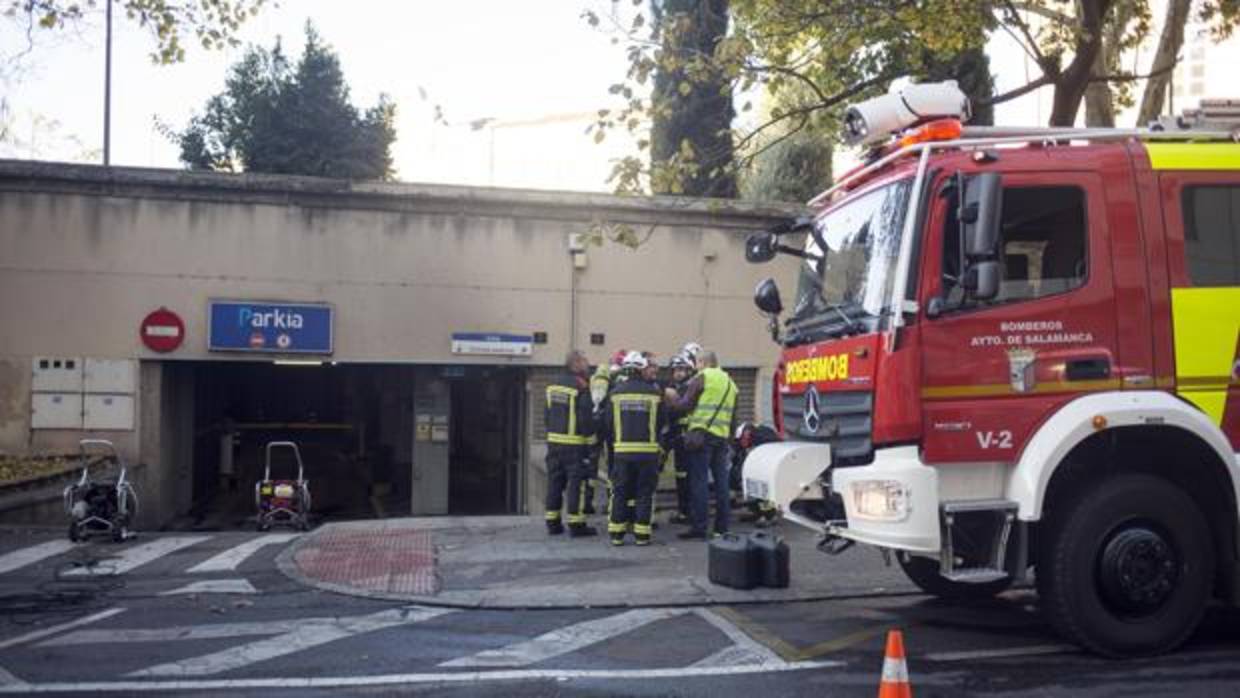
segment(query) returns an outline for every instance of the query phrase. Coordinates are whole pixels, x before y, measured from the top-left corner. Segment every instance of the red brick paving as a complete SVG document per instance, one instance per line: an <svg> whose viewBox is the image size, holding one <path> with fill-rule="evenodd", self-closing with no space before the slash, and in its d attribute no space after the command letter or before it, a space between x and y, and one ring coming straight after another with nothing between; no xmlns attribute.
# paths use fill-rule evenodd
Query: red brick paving
<svg viewBox="0 0 1240 698"><path fill-rule="evenodd" d="M303 542L293 555L293 561L303 575L318 581L373 592L409 594L430 596L437 593L440 587L431 532L412 529L393 529L357 530L330 528Z"/></svg>

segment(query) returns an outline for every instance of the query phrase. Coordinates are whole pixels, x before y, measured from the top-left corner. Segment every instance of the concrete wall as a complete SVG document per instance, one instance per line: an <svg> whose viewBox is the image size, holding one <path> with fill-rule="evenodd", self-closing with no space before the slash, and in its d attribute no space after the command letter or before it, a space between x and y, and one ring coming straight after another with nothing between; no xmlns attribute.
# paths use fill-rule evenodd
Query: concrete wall
<svg viewBox="0 0 1240 698"><path fill-rule="evenodd" d="M142 359L136 432L111 435L131 457L153 463L186 456L169 451L167 432L187 407L170 404L165 394L178 375L145 362L248 358L206 351L207 302L213 298L325 302L335 306L335 360L343 362L445 364L506 362L532 366L557 365L570 345L583 348L597 362L618 346L649 348L666 357L689 338L718 349L727 366L768 366L776 353L750 301L753 286L765 275L791 281L795 265L789 258L758 268L743 261L743 237L796 209L708 201L399 184L363 184L306 178L214 174L0 161L0 450L17 452L71 447L78 433L33 432L29 427L30 359L50 355ZM526 360L451 355L450 334L466 331L545 332L548 339ZM186 342L172 355L156 355L141 346L137 329L142 317L164 305L186 322ZM571 234L589 232L601 226L627 225L647 241L635 250L611 242L587 249L584 269L575 270L567 244ZM418 393L438 409L442 397L418 379ZM414 449L414 467L436 457ZM591 333L605 333L604 346L590 346ZM538 495L536 482L528 481L527 502ZM526 462L539 456L531 443Z"/></svg>

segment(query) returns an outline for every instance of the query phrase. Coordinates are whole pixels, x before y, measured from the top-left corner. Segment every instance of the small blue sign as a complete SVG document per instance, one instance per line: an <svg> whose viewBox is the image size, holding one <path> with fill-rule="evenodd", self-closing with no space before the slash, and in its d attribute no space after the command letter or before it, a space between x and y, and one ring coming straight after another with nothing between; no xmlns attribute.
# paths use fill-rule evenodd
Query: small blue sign
<svg viewBox="0 0 1240 698"><path fill-rule="evenodd" d="M213 300L209 303L208 348L213 351L241 351L245 352L331 354L333 350L333 308L328 304L315 304Z"/></svg>
<svg viewBox="0 0 1240 698"><path fill-rule="evenodd" d="M533 341L533 335L520 335L504 333L479 333L464 332L451 334L451 350L453 354L461 354L491 356L509 356L528 357L532 355Z"/></svg>

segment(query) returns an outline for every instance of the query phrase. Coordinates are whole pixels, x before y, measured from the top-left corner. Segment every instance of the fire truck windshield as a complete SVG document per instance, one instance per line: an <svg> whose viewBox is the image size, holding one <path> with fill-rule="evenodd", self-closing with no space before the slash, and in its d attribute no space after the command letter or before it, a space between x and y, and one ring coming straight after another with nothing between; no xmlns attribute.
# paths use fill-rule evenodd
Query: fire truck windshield
<svg viewBox="0 0 1240 698"><path fill-rule="evenodd" d="M801 267L796 301L785 338L787 344L801 344L841 335L874 330L887 309L893 284L911 181L904 179L874 188L854 196L828 211L816 220L806 245L807 258Z"/></svg>

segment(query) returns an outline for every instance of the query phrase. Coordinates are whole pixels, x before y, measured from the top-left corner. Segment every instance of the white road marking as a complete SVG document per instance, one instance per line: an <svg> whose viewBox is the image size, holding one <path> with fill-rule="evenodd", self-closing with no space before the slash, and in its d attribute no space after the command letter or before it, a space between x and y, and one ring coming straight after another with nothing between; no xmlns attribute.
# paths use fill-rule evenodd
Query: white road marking
<svg viewBox="0 0 1240 698"><path fill-rule="evenodd" d="M134 677L191 676L215 674L240 668L252 664L304 650L350 636L423 621L454 612L450 609L411 607L384 611L368 615L333 619L314 619L298 622L293 629L277 636L201 656L154 666L127 674Z"/></svg>
<svg viewBox="0 0 1240 698"><path fill-rule="evenodd" d="M206 625L132 629L84 630L45 641L41 646L129 643L162 643L166 642L280 634L291 632L308 623L330 623L334 619L325 618L235 623L210 624Z"/></svg>
<svg viewBox="0 0 1240 698"><path fill-rule="evenodd" d="M285 543L297 537L297 533L278 533L266 535L246 541L211 558L189 569L188 573L207 573L214 572L235 571L240 564L260 549L269 545Z"/></svg>
<svg viewBox="0 0 1240 698"><path fill-rule="evenodd" d="M1077 646L1065 644L1055 644L1053 645L1038 645L1019 647L968 651L933 653L922 655L921 659L944 662L978 660L1071 653L1082 651Z"/></svg>
<svg viewBox="0 0 1240 698"><path fill-rule="evenodd" d="M79 567L68 571L65 575L119 575L180 549L205 541L209 536L172 536L159 538L143 544L132 547L118 548L119 554L100 560L93 568Z"/></svg>
<svg viewBox="0 0 1240 698"><path fill-rule="evenodd" d="M4 649L21 644L34 641L60 632L108 618L124 611L125 609L116 607L71 621L27 633L23 635L0 641L0 649Z"/></svg>
<svg viewBox="0 0 1240 698"><path fill-rule="evenodd" d="M22 680L11 673L1 666L0 667L0 687L13 687L24 688L27 684Z"/></svg>
<svg viewBox="0 0 1240 698"><path fill-rule="evenodd" d="M61 554L72 549L75 544L67 540L54 540L21 549L0 556L0 574L4 574L53 556Z"/></svg>
<svg viewBox="0 0 1240 698"><path fill-rule="evenodd" d="M211 593L246 594L257 594L258 590L246 579L220 579L216 580L205 580L192 583L174 590L166 591L159 594L165 596L169 595L188 594Z"/></svg>
<svg viewBox="0 0 1240 698"><path fill-rule="evenodd" d="M693 666L704 667L725 666L738 662L763 666L783 664L784 660L769 648L756 641L732 623L708 609L698 607L693 612L727 636L733 643L733 647L725 649L698 662Z"/></svg>
<svg viewBox="0 0 1240 698"><path fill-rule="evenodd" d="M525 666L579 650L585 647L629 632L649 623L685 614L689 609L671 608L634 609L633 610L560 628L530 640L441 663L441 667L502 666Z"/></svg>
<svg viewBox="0 0 1240 698"><path fill-rule="evenodd" d="M334 677L304 677L153 681L72 682L0 686L0 693L109 692L165 692L196 690L223 690L309 688L337 688L415 684L506 682L537 680L618 680L625 681L727 676L837 668L845 664L839 661L808 661L762 666L702 667L620 670L511 670L396 674Z"/></svg>

